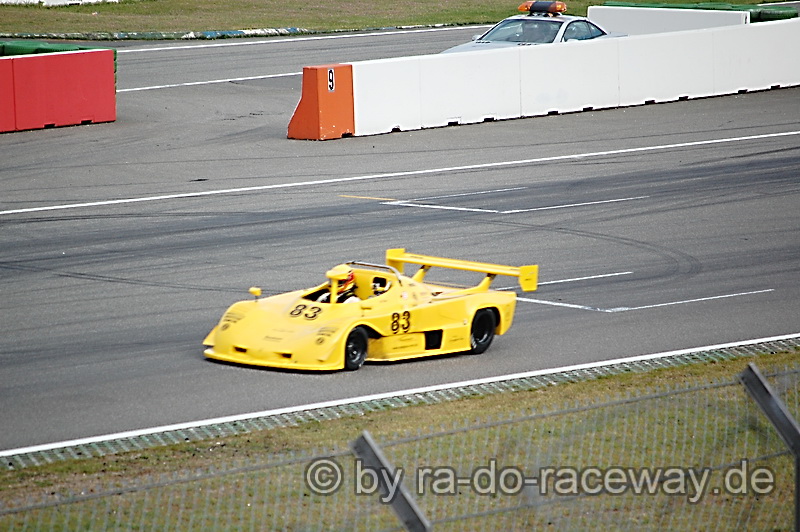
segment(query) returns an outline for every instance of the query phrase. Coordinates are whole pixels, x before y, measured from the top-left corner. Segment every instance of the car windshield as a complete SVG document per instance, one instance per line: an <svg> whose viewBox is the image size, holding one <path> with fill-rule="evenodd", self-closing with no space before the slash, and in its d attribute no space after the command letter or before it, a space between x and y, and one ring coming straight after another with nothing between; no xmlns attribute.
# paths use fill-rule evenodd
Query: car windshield
<svg viewBox="0 0 800 532"><path fill-rule="evenodd" d="M500 41L534 43L540 44L554 42L561 24L559 20L548 19L541 17L532 18L528 19L509 19L501 22L482 36L480 38L481 41Z"/></svg>

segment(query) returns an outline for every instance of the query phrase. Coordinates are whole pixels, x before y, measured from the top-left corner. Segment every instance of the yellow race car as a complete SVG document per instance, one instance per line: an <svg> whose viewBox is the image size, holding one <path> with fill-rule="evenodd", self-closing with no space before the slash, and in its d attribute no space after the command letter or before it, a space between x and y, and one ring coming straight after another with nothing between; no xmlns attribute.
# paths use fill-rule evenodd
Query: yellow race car
<svg viewBox="0 0 800 532"><path fill-rule="evenodd" d="M518 277L521 290L532 291L537 287L538 265L515 267L406 253L405 249L388 249L385 265L357 262L338 265L326 273L328 281L316 287L262 298L260 288L249 289L256 299L234 303L204 340L206 357L234 363L302 370L358 370L366 361L391 361L458 352L483 353L491 344L495 334L503 335L512 324L516 301L515 292L490 290L490 284L497 275ZM425 283L423 279L432 266L485 273L485 277L476 285L468 288L455 288ZM419 270L410 277L403 275L404 264L419 264Z"/></svg>

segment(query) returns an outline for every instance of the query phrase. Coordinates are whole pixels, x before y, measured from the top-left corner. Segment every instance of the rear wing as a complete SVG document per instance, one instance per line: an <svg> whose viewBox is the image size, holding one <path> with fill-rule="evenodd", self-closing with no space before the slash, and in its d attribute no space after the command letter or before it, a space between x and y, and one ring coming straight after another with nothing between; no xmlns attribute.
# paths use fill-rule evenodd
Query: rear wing
<svg viewBox="0 0 800 532"><path fill-rule="evenodd" d="M407 253L404 248L396 248L386 250L386 265L402 272L404 264L416 264L421 266L420 270L415 273L412 279L421 282L429 269L434 266L475 272L486 273L487 277L478 285L482 289L487 289L496 275L502 275L515 277L519 278L519 284L523 291L533 291L537 290L538 274L538 265L531 265L516 267L495 264L461 260Z"/></svg>

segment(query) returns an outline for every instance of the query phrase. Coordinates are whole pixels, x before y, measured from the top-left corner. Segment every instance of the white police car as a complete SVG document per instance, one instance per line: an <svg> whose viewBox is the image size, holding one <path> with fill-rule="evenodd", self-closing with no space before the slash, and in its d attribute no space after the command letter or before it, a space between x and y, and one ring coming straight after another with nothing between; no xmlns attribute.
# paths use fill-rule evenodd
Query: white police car
<svg viewBox="0 0 800 532"><path fill-rule="evenodd" d="M503 20L481 35L475 36L471 42L447 49L442 53L459 52L516 46L523 46L610 37L618 37L623 35L607 32L597 25L584 17L563 15L567 7L565 3L560 1L539 1L529 0L520 5L517 10L527 14L513 16Z"/></svg>

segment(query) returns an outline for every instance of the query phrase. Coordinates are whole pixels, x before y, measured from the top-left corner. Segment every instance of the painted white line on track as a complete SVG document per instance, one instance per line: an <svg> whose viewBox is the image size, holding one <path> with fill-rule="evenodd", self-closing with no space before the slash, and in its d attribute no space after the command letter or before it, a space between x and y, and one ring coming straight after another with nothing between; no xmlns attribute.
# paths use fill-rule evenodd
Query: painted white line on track
<svg viewBox="0 0 800 532"><path fill-rule="evenodd" d="M349 177L245 187L144 197L47 206L16 209L0 211L0 215L4 215L127 204L133 203L159 201L261 191L279 189L294 188L351 182L408 177L416 177L425 175L460 172L478 169L492 169L541 163L584 159L607 156L660 151L671 149L702 146L800 135L800 130L788 132L754 135L642 147L621 149L566 155L560 155L526 159L437 168L373 174Z"/></svg>
<svg viewBox="0 0 800 532"><path fill-rule="evenodd" d="M514 214L539 211L570 208L594 205L623 202L649 198L649 196L639 196L637 197L603 200L582 203L566 204L534 208L509 210L503 211L488 209L458 207L438 205L415 203L416 200L398 200L383 202L382 205L389 205L407 207L462 211L480 212L498 214ZM490 191L469 193L447 196L440 196L437 198L421 198L424 199L437 199L451 197L473 195L496 192L501 192L502 190ZM527 187L520 187L506 190L519 190Z"/></svg>
<svg viewBox="0 0 800 532"><path fill-rule="evenodd" d="M405 201L415 201L413 202L457 197L463 197L467 196L480 195L504 192L514 191L526 189L530 187L513 187L511 188L499 189L482 191L462 193L444 195L410 199ZM404 200L394 200L397 201L402 201Z"/></svg>
<svg viewBox="0 0 800 532"><path fill-rule="evenodd" d="M117 93L131 92L151 90L168 88L194 86L212 84L228 83L235 82L285 77L298 76L302 74L300 71L295 73L289 73L233 78L195 82L191 82L153 86L123 89L117 89Z"/></svg>
<svg viewBox="0 0 800 532"><path fill-rule="evenodd" d="M604 204L622 202L631 201L649 198L649 196L640 196L636 197L624 198L588 202L571 204L559 205L544 207L503 211L500 214L512 214L548 210L569 208L586 206Z"/></svg>
<svg viewBox="0 0 800 532"><path fill-rule="evenodd" d="M536 283L540 286L547 285L574 282L604 278L617 276L628 275L632 274L634 272L628 271L624 272L617 272L608 274L604 274L581 277L550 281Z"/></svg>
<svg viewBox="0 0 800 532"><path fill-rule="evenodd" d="M592 311L599 312L609 312L609 310L596 307L592 307L583 305L574 304L559 302L555 302L518 296L516 301L520 301L538 304L582 310Z"/></svg>
<svg viewBox="0 0 800 532"><path fill-rule="evenodd" d="M626 307L604 308L550 301L523 297L517 297L517 301L521 301L538 304L553 306L564 307L597 312L609 313L613 313L643 310L676 305L685 304L737 297L766 293L774 291L774 289L763 289L765 290L751 291L685 300L634 307Z"/></svg>
<svg viewBox="0 0 800 532"><path fill-rule="evenodd" d="M625 363L630 363L684 355L699 352L738 347L755 344L800 338L800 333L786 335L665 352L562 367L478 379L370 395L270 410L150 428L92 437L38 445L8 450L0 451L0 457L47 451L67 447L85 445L107 441L130 438L160 433L191 429L211 425L236 422L256 418L300 412L310 410L335 407L363 402L438 391L470 386L476 386L503 381L584 370Z"/></svg>
<svg viewBox="0 0 800 532"><path fill-rule="evenodd" d="M424 209L445 210L460 211L471 212L477 212L497 214L501 212L500 211L488 209L470 208L447 206L424 204L412 203L400 200L401 201L384 202L381 204L405 207L424 208Z"/></svg>
<svg viewBox="0 0 800 532"><path fill-rule="evenodd" d="M774 289L765 289L763 290L753 291L730 294L701 298L692 299L679 301L635 307L625 307L610 309L607 311L612 312L620 312L642 310L662 307L676 305L693 303L736 297L766 293L774 291Z"/></svg>
<svg viewBox="0 0 800 532"><path fill-rule="evenodd" d="M363 33L343 34L295 37L273 38L251 41L241 41L218 43L189 45L167 46L144 48L121 48L117 50L117 54L159 52L181 50L189 50L238 46L249 46L294 43L312 41L349 39L380 36L388 36L460 30L471 28L482 28L487 27L491 25L477 25L473 26L457 26L449 27L378 31Z"/></svg>
<svg viewBox="0 0 800 532"><path fill-rule="evenodd" d="M490 25L430 28L413 29L352 34L280 38L272 38L264 40L173 46L146 48L129 48L117 49L117 54L152 52L159 52L179 50L189 50L238 46L266 45L337 39L348 39L366 37L387 36L458 30L471 27L476 28L486 28ZM123 93L162 89L216 84L287 77L302 75L302 72L285 73L243 77L180 83L133 88L119 89L115 93Z"/></svg>
<svg viewBox="0 0 800 532"><path fill-rule="evenodd" d="M602 274L580 277L558 280L539 282L538 281L537 286L549 285L598 279L632 274L634 272L628 271L624 272L618 272L606 274ZM519 286L509 286L505 287L501 287L493 288L493 290L503 291L506 290L517 290Z"/></svg>

